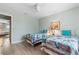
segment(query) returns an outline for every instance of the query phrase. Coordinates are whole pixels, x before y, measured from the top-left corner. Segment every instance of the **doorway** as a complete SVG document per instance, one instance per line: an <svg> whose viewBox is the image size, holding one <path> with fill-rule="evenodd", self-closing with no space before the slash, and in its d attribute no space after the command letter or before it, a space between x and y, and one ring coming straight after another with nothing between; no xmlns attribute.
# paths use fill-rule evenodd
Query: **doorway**
<svg viewBox="0 0 79 59"><path fill-rule="evenodd" d="M4 15L0 14L0 47L6 47L11 45L11 16Z"/></svg>

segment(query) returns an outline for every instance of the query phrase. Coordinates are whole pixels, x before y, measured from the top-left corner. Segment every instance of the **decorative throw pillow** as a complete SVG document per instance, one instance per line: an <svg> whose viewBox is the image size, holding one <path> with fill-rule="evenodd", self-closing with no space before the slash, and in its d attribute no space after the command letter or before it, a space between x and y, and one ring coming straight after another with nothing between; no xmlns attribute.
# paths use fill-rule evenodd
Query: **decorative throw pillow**
<svg viewBox="0 0 79 59"><path fill-rule="evenodd" d="M40 33L47 33L47 30L41 30Z"/></svg>
<svg viewBox="0 0 79 59"><path fill-rule="evenodd" d="M53 33L50 29L47 33L48 36L51 36Z"/></svg>
<svg viewBox="0 0 79 59"><path fill-rule="evenodd" d="M62 35L67 36L71 36L71 30L62 30Z"/></svg>
<svg viewBox="0 0 79 59"><path fill-rule="evenodd" d="M62 36L61 33L61 31L59 30L54 30L54 35L57 36Z"/></svg>

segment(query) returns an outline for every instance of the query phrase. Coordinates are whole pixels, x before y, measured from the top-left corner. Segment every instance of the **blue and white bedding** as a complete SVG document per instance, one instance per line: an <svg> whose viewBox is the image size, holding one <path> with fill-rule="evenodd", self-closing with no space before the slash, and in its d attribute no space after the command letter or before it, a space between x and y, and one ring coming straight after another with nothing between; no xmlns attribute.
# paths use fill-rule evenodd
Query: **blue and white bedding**
<svg viewBox="0 0 79 59"><path fill-rule="evenodd" d="M56 37L52 36L54 37L50 37L46 40L46 44L47 42L51 43L52 42L53 43L54 41L56 48L63 48L63 46L65 50L66 49L71 53L69 54L74 54L78 55L79 54L78 49L78 44L79 46L78 42L79 42L78 38L74 37L66 37L64 36L60 37Z"/></svg>
<svg viewBox="0 0 79 59"><path fill-rule="evenodd" d="M46 36L47 38L47 30L45 29L46 30L41 30L40 32L32 34L33 33L29 34L27 34L23 37L27 38L27 40L31 41L32 45L34 45L43 41L41 40L44 39Z"/></svg>
<svg viewBox="0 0 79 59"><path fill-rule="evenodd" d="M32 43L34 44L40 42L41 42L42 39L45 34L46 36L46 33L39 33L37 34L33 34L32 37Z"/></svg>
<svg viewBox="0 0 79 59"><path fill-rule="evenodd" d="M32 43L35 44L41 42L42 42L43 37L44 37L48 34L44 33L36 33L38 34L33 34L32 37Z"/></svg>

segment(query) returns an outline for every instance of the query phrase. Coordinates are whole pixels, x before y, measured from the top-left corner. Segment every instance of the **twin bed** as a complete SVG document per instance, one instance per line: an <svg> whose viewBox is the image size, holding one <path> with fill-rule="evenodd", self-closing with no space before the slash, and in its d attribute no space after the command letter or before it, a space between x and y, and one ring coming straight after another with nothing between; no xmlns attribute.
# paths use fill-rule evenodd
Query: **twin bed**
<svg viewBox="0 0 79 59"><path fill-rule="evenodd" d="M67 37L63 36L61 37L57 37L51 36L53 37L49 37L46 41L46 43L42 46L42 50L49 54L52 54L52 51L56 53L60 54L64 55L62 54L73 55L78 55L79 54L78 47L79 43L78 45L78 38L74 37Z"/></svg>
<svg viewBox="0 0 79 59"><path fill-rule="evenodd" d="M46 37L47 33L47 30L43 30L38 33L32 34L28 34L24 36L26 36L25 41L26 41L32 45L33 46L37 44L42 42L44 37Z"/></svg>

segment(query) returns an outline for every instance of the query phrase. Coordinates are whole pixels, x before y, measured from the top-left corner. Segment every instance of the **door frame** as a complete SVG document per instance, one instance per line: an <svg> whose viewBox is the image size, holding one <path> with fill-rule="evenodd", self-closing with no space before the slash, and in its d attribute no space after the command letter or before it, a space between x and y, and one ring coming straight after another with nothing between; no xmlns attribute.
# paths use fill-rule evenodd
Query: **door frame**
<svg viewBox="0 0 79 59"><path fill-rule="evenodd" d="M10 45L12 43L11 36L12 32L11 34L12 30L11 32L12 29L10 28L12 27L11 20L11 15L10 17L10 23L9 21L10 30L9 28L10 34L8 35L10 35L9 39L10 41Z"/></svg>

